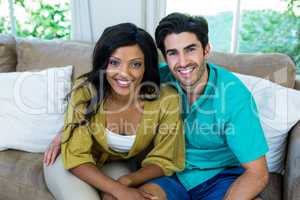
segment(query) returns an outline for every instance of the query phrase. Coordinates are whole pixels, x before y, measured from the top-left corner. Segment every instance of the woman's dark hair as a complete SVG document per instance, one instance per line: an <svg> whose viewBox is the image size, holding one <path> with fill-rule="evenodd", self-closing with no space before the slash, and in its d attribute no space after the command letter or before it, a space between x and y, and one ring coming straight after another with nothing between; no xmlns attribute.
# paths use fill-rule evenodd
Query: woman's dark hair
<svg viewBox="0 0 300 200"><path fill-rule="evenodd" d="M201 43L202 44L202 48L204 49L208 43L208 24L205 18L200 16L192 16L180 13L172 13L165 17L160 21L158 26L156 29L155 34L155 38L157 46L161 51L164 56L165 56L165 50L164 41L167 35L174 33L177 34L184 32L190 32L195 34L197 38Z"/></svg>
<svg viewBox="0 0 300 200"><path fill-rule="evenodd" d="M84 103L86 108L83 114L85 122L89 122L92 116L95 115L101 102L107 95L110 89L110 86L106 78L105 74L108 64L109 58L116 49L120 47L135 45L137 44L141 49L144 55L145 63L145 71L141 82L142 86L139 92L141 98L145 100L152 100L156 98L159 93L158 88L159 90L160 81L158 65L158 55L155 43L150 34L131 23L123 23L106 28L94 47L92 62L92 70L85 74L81 75L78 79L84 78L82 83L76 87L68 94L67 98L71 98L71 93L74 92L81 87L94 88L94 92L91 99L86 102L79 102L75 105L71 105L76 108L79 104ZM75 125L83 125L79 123ZM144 84L146 83L152 83L150 84Z"/></svg>

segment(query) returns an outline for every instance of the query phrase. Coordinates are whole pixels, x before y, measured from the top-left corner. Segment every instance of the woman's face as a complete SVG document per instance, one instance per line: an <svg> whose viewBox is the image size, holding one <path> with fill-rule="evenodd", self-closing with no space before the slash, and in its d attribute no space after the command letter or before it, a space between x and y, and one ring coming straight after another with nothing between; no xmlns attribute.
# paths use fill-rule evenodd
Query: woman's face
<svg viewBox="0 0 300 200"><path fill-rule="evenodd" d="M144 55L140 47L136 44L137 45L126 46L117 48L110 56L108 64L106 73L106 77L111 87L113 93L123 96L127 96L131 95L137 91L138 87L142 81L145 70Z"/></svg>

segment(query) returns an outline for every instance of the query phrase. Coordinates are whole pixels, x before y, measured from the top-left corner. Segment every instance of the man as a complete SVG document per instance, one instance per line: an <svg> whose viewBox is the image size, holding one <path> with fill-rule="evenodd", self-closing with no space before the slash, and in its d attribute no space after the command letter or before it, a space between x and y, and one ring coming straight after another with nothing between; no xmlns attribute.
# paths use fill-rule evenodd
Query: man
<svg viewBox="0 0 300 200"><path fill-rule="evenodd" d="M155 36L156 42L168 65L162 65L160 69L162 81L173 85L178 91L181 97L183 117L185 124L186 146L186 167L184 171L170 177L165 177L153 180L151 183L159 186L164 196L170 200L200 199L205 200L241 200L260 199L256 196L263 190L267 183L268 177L265 155L268 149L260 123L254 101L250 93L242 83L230 72L216 65L206 62L210 49L208 38L208 26L206 20L201 17L193 17L178 13L173 13L162 19L156 29Z"/></svg>

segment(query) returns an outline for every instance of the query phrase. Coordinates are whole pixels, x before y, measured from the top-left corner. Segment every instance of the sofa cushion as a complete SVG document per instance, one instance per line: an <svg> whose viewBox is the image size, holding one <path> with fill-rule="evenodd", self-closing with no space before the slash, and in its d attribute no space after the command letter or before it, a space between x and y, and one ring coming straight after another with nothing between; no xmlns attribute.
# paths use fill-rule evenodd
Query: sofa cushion
<svg viewBox="0 0 300 200"><path fill-rule="evenodd" d="M30 39L23 39L17 38L17 52L18 58L17 71L37 70L41 70L46 68L55 67L60 67L68 65L74 65L74 73L73 79L84 73L90 71L91 67L91 62L93 47L93 45L86 43L73 42L69 41L59 40L52 40Z"/></svg>
<svg viewBox="0 0 300 200"><path fill-rule="evenodd" d="M16 70L17 59L16 54L16 42L13 36L7 35L0 35L0 72L11 72Z"/></svg>
<svg viewBox="0 0 300 200"><path fill-rule="evenodd" d="M0 199L11 200L21 199L24 200L32 200L36 199L49 200L55 200L52 196L48 191L45 184L43 174L42 158L42 154L34 153L27 153L19 151L10 150L0 152Z"/></svg>
<svg viewBox="0 0 300 200"><path fill-rule="evenodd" d="M64 115L67 105L65 98L71 89L71 84L72 66L66 66L68 67L51 68L37 72L26 72L0 73L0 84L2 88L0 95L0 127L2 128L0 134L0 149L15 149L32 152L44 152L57 133L61 130L64 124Z"/></svg>
<svg viewBox="0 0 300 200"><path fill-rule="evenodd" d="M252 54L234 54L228 53L212 52L208 60L212 62L222 66L232 71L244 74L256 76L264 78L279 84L286 87L293 88L295 83L295 78L296 74L295 65L291 58L286 55L277 53Z"/></svg>
<svg viewBox="0 0 300 200"><path fill-rule="evenodd" d="M265 200L281 200L282 198L282 179L283 181L282 175L275 173L270 173L269 176L269 180L268 184L264 190L261 194L262 199Z"/></svg>

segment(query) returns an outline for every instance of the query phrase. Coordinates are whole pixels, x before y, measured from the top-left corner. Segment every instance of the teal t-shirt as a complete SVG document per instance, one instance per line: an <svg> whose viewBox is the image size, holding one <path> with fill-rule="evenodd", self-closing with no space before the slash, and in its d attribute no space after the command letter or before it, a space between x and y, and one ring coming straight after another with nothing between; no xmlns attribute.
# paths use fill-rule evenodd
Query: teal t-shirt
<svg viewBox="0 0 300 200"><path fill-rule="evenodd" d="M202 94L191 106L186 95L186 94L180 86L179 82L173 77L166 64L160 65L160 74L162 83L173 85L177 90L181 97L182 115L184 122L184 127L186 143L186 167L184 171L176 174L181 183L189 190L211 178L226 168L253 161L259 158L267 153L268 148L259 119L255 102L251 94L239 79L235 75L223 68L213 64L208 64L209 74L208 82Z"/></svg>

